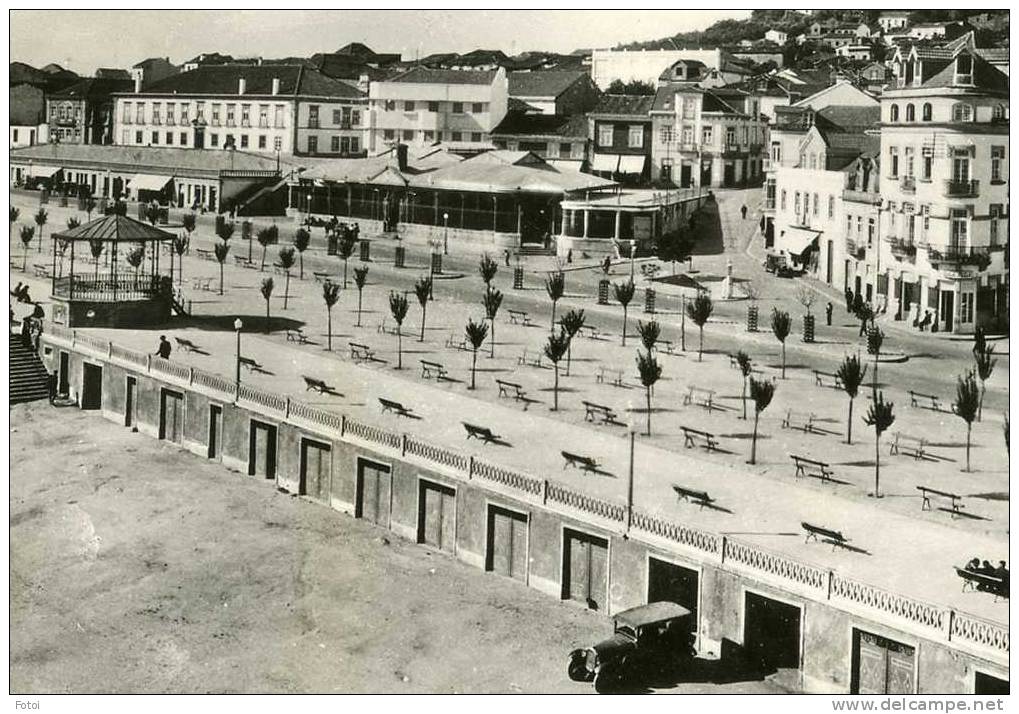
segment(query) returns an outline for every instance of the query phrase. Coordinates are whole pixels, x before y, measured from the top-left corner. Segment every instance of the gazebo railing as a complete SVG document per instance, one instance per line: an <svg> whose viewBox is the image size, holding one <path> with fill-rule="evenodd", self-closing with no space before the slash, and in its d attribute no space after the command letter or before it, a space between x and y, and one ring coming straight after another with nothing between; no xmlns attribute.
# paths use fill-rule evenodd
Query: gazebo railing
<svg viewBox="0 0 1019 714"><path fill-rule="evenodd" d="M53 295L57 297L98 302L111 302L125 300L136 300L152 298L159 293L160 276L119 276L115 278L108 276L95 277L74 275L53 279Z"/></svg>

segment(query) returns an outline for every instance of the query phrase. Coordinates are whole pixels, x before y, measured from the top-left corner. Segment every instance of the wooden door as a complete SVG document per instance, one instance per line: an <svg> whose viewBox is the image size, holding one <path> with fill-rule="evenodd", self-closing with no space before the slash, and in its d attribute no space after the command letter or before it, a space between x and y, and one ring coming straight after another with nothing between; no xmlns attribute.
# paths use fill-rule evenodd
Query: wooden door
<svg viewBox="0 0 1019 714"><path fill-rule="evenodd" d="M209 414L208 458L213 459L222 459L223 412L222 405L210 405Z"/></svg>
<svg viewBox="0 0 1019 714"><path fill-rule="evenodd" d="M419 495L419 516L418 541L444 551L455 552L455 491L448 487L421 480Z"/></svg>
<svg viewBox="0 0 1019 714"><path fill-rule="evenodd" d="M693 613L693 622L697 621L699 586L699 576L698 571L655 558L649 558L648 577L648 591L647 602L668 601L684 606Z"/></svg>
<svg viewBox="0 0 1019 714"><path fill-rule="evenodd" d="M331 467L331 448L329 444L303 438L301 446L300 481L300 493L321 501L328 502L329 498Z"/></svg>
<svg viewBox="0 0 1019 714"><path fill-rule="evenodd" d="M135 410L136 400L137 382L136 378L129 375L126 379L125 402L125 413L124 422L125 426L130 427L135 426Z"/></svg>
<svg viewBox="0 0 1019 714"><path fill-rule="evenodd" d="M800 657L800 609L796 606L753 593L747 592L745 596L744 619L744 648L750 661L768 671L780 668L798 668Z"/></svg>
<svg viewBox="0 0 1019 714"><path fill-rule="evenodd" d="M252 420L250 430L249 457L249 475L253 475L268 479L275 479L276 453L276 428L271 425Z"/></svg>
<svg viewBox="0 0 1019 714"><path fill-rule="evenodd" d="M860 630L854 630L854 670L852 675L851 692L859 694L911 694L915 692L915 649L911 646Z"/></svg>
<svg viewBox="0 0 1019 714"><path fill-rule="evenodd" d="M608 576L608 540L575 531L567 530L565 534L565 554L563 592L563 598L585 603L590 609L603 610L607 608Z"/></svg>
<svg viewBox="0 0 1019 714"><path fill-rule="evenodd" d="M361 459L358 465L357 492L355 511L355 516L384 527L389 528L390 524L391 504L391 474L389 466Z"/></svg>
<svg viewBox="0 0 1019 714"><path fill-rule="evenodd" d="M487 570L522 581L526 581L527 565L527 546L528 520L527 515L494 506L489 506Z"/></svg>
<svg viewBox="0 0 1019 714"><path fill-rule="evenodd" d="M176 443L182 443L184 422L183 394L171 390L163 389L161 393L160 438Z"/></svg>
<svg viewBox="0 0 1019 714"><path fill-rule="evenodd" d="M83 363L81 407L84 410L96 410L101 409L102 397L102 367L87 363Z"/></svg>

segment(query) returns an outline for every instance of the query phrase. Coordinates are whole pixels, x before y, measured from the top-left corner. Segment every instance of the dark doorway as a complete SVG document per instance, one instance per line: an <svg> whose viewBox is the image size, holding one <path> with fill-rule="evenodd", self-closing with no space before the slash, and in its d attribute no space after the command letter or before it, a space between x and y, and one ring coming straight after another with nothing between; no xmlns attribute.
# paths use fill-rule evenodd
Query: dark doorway
<svg viewBox="0 0 1019 714"><path fill-rule="evenodd" d="M855 288L854 295L860 295L862 291L862 278L858 274L855 278Z"/></svg>
<svg viewBox="0 0 1019 714"><path fill-rule="evenodd" d="M688 188L693 186L692 167L689 163L681 163L680 187Z"/></svg>
<svg viewBox="0 0 1019 714"><path fill-rule="evenodd" d="M204 138L204 127L196 127L194 134L194 148L199 149L204 148L205 139Z"/></svg>
<svg viewBox="0 0 1019 714"><path fill-rule="evenodd" d="M870 633L853 629L853 642L851 692L855 694L915 694L915 649L911 646Z"/></svg>
<svg viewBox="0 0 1019 714"><path fill-rule="evenodd" d="M724 179L723 186L730 187L735 184L735 168L733 164L727 161L724 166Z"/></svg>
<svg viewBox="0 0 1019 714"><path fill-rule="evenodd" d="M389 466L359 458L356 491L355 516L389 529L391 508L391 475Z"/></svg>
<svg viewBox="0 0 1019 714"><path fill-rule="evenodd" d="M974 689L974 694L981 695L1006 695L1010 693L1009 682L1010 681L979 672L975 672Z"/></svg>
<svg viewBox="0 0 1019 714"><path fill-rule="evenodd" d="M212 404L209 408L208 458L220 460L222 455L223 419L223 406Z"/></svg>
<svg viewBox="0 0 1019 714"><path fill-rule="evenodd" d="M528 520L525 514L489 505L486 563L486 570L522 581L526 581L527 565L527 544Z"/></svg>
<svg viewBox="0 0 1019 714"><path fill-rule="evenodd" d="M300 476L299 493L323 502L329 502L331 467L331 448L329 444L309 439L302 439L301 446Z"/></svg>
<svg viewBox="0 0 1019 714"><path fill-rule="evenodd" d="M184 420L184 397L182 393L162 388L161 395L159 438L180 444L183 438Z"/></svg>
<svg viewBox="0 0 1019 714"><path fill-rule="evenodd" d="M744 627L744 649L749 662L769 671L780 668L798 669L800 664L800 627L801 609L795 606L753 593L747 592L745 596Z"/></svg>
<svg viewBox="0 0 1019 714"><path fill-rule="evenodd" d="M249 462L248 471L249 475L259 476L268 479L275 479L277 430L275 426L251 419L249 434Z"/></svg>
<svg viewBox="0 0 1019 714"><path fill-rule="evenodd" d="M101 366L83 362L83 369L81 407L83 410L97 410L101 409L102 403L102 385L103 371Z"/></svg>
<svg viewBox="0 0 1019 714"><path fill-rule="evenodd" d="M124 425L127 427L135 427L135 412L137 385L137 379L133 376L126 377L125 402L125 410Z"/></svg>
<svg viewBox="0 0 1019 714"><path fill-rule="evenodd" d="M945 290L940 293L940 302L939 317L943 324L943 330L947 332L952 332L954 328L954 292Z"/></svg>
<svg viewBox="0 0 1019 714"><path fill-rule="evenodd" d="M693 613L693 621L697 623L698 595L698 574L696 570L684 567L652 557L649 561L648 576L648 591L647 602L668 601L673 602L683 606Z"/></svg>
<svg viewBox="0 0 1019 714"><path fill-rule="evenodd" d="M61 351L59 355L58 382L58 394L63 395L67 395L69 391L69 353Z"/></svg>
<svg viewBox="0 0 1019 714"><path fill-rule="evenodd" d="M849 287L850 282L850 276L851 270L850 265L850 260L846 259L844 267L844 289Z"/></svg>
<svg viewBox="0 0 1019 714"><path fill-rule="evenodd" d="M567 529L564 533L564 553L562 598L584 603L592 610L605 610L607 606L608 578L608 541L603 538Z"/></svg>
<svg viewBox="0 0 1019 714"><path fill-rule="evenodd" d="M707 187L711 186L712 180L712 161L706 160L701 163L700 187Z"/></svg>
<svg viewBox="0 0 1019 714"><path fill-rule="evenodd" d="M422 480L419 487L418 542L449 552L455 552L455 525L456 521L455 500L455 491L451 488L438 484Z"/></svg>
<svg viewBox="0 0 1019 714"><path fill-rule="evenodd" d="M825 279L828 284L832 284L834 259L833 243L832 239L827 241L826 264L826 277Z"/></svg>

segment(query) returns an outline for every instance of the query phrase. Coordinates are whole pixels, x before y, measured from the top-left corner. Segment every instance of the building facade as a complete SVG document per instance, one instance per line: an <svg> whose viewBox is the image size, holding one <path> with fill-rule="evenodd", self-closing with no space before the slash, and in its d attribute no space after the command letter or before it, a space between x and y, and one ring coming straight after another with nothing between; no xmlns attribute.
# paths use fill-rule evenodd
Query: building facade
<svg viewBox="0 0 1019 714"><path fill-rule="evenodd" d="M595 107L601 92L592 81L588 72L579 71L557 71L511 72L508 76L509 97L525 104L543 114L562 115L582 114Z"/></svg>
<svg viewBox="0 0 1019 714"><path fill-rule="evenodd" d="M9 95L9 148L15 148L43 143L47 143L48 133L48 125L46 121L46 107L45 90L29 84L19 84L10 88Z"/></svg>
<svg viewBox="0 0 1019 714"><path fill-rule="evenodd" d="M588 115L589 133L591 140L591 172L627 185L645 184L650 178L650 163L652 146L651 119L650 113L655 98L650 96L616 95L604 94L597 105Z"/></svg>
<svg viewBox="0 0 1019 714"><path fill-rule="evenodd" d="M127 90L131 85L131 80L88 78L47 96L47 117L49 141L53 142L77 144L111 144L115 142L114 95L118 92Z"/></svg>

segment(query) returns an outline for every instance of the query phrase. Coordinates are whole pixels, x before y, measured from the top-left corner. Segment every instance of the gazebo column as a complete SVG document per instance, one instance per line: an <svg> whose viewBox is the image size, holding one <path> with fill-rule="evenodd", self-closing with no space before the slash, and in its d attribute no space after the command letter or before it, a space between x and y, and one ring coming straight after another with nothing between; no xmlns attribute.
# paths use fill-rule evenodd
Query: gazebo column
<svg viewBox="0 0 1019 714"><path fill-rule="evenodd" d="M115 241L111 241L112 265L113 298L114 304L117 299L117 244Z"/></svg>
<svg viewBox="0 0 1019 714"><path fill-rule="evenodd" d="M616 209L615 213L614 228L614 238L616 241L620 240L621 216L621 211Z"/></svg>
<svg viewBox="0 0 1019 714"><path fill-rule="evenodd" d="M352 211L352 187L349 183L346 185L347 199L347 210L348 220L353 218Z"/></svg>
<svg viewBox="0 0 1019 714"><path fill-rule="evenodd" d="M520 238L522 223L522 207L518 198L516 202L517 214L517 219L516 232Z"/></svg>
<svg viewBox="0 0 1019 714"><path fill-rule="evenodd" d="M439 216L440 216L439 209L439 191L433 191L433 198L434 214L433 225L438 226Z"/></svg>
<svg viewBox="0 0 1019 714"><path fill-rule="evenodd" d="M583 215L584 219L583 226L583 238L588 238L589 220L589 209L585 208Z"/></svg>
<svg viewBox="0 0 1019 714"><path fill-rule="evenodd" d="M74 251L75 241L72 240L71 245L71 252L69 273L68 277L69 289L68 294L69 300L73 300L74 294Z"/></svg>

